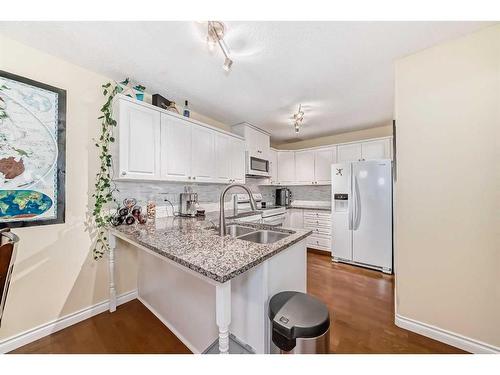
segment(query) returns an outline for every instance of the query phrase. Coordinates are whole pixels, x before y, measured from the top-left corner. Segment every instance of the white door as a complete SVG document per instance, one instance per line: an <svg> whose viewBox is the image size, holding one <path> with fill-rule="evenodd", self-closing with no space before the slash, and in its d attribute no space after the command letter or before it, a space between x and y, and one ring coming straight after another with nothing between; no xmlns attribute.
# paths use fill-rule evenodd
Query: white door
<svg viewBox="0 0 500 375"><path fill-rule="evenodd" d="M230 165L231 171L230 176L231 182L241 183L244 184L245 180L246 169L245 168L246 164L245 155L245 142L242 140L230 137Z"/></svg>
<svg viewBox="0 0 500 375"><path fill-rule="evenodd" d="M269 183L273 185L274 184L278 184L279 180L278 179L278 163L277 152L273 150L270 150L269 155L270 176L270 178Z"/></svg>
<svg viewBox="0 0 500 375"><path fill-rule="evenodd" d="M299 151L295 152L295 181L300 184L315 184L315 174L314 176L315 168L315 152L311 150L307 151Z"/></svg>
<svg viewBox="0 0 500 375"><path fill-rule="evenodd" d="M391 159L391 144L390 139L383 139L377 140L372 141L362 142L361 146L362 148L362 159L365 160L388 159Z"/></svg>
<svg viewBox="0 0 500 375"><path fill-rule="evenodd" d="M215 139L215 131L198 125L193 125L192 128L191 169L191 178L196 182L217 182L216 173Z"/></svg>
<svg viewBox="0 0 500 375"><path fill-rule="evenodd" d="M229 183L232 178L231 160L233 156L232 152L233 152L232 148L231 139L230 137L222 133L216 133L215 138L215 152L216 174L217 181L224 183Z"/></svg>
<svg viewBox="0 0 500 375"><path fill-rule="evenodd" d="M180 181L187 181L191 180L191 123L163 113L161 115L161 154L162 178L169 180Z"/></svg>
<svg viewBox="0 0 500 375"><path fill-rule="evenodd" d="M125 101L120 101L119 120L119 177L122 178L132 179L155 180L160 178L160 112Z"/></svg>
<svg viewBox="0 0 500 375"><path fill-rule="evenodd" d="M346 144L337 146L337 163L341 163L354 161L358 161L362 159L361 143L354 143L352 144Z"/></svg>
<svg viewBox="0 0 500 375"><path fill-rule="evenodd" d="M331 250L333 258L338 258L350 261L352 260L352 208L351 185L351 163L332 164L332 198L333 202L332 207L332 237Z"/></svg>
<svg viewBox="0 0 500 375"><path fill-rule="evenodd" d="M336 150L335 146L330 148L322 149L315 150L315 161L314 165L315 183L318 184L331 184L331 165L336 163Z"/></svg>
<svg viewBox="0 0 500 375"><path fill-rule="evenodd" d="M294 152L288 151L278 151L278 166L279 164L278 173L278 179L281 184L291 184L295 182L295 163Z"/></svg>
<svg viewBox="0 0 500 375"><path fill-rule="evenodd" d="M353 230L352 234L353 250L353 261L360 263L380 267L388 270L392 270L392 186L391 161L387 160L379 161L366 161L353 163L352 167L353 215Z"/></svg>

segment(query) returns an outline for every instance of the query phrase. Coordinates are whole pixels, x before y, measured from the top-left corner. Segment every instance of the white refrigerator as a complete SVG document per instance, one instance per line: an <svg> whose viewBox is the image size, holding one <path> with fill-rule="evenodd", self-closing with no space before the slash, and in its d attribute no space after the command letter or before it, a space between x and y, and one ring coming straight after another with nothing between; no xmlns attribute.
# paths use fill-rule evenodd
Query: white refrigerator
<svg viewBox="0 0 500 375"><path fill-rule="evenodd" d="M380 270L386 273L392 273L393 255L392 224L392 160L377 160L375 161L364 161L336 164L332 164L332 259L337 262L344 262Z"/></svg>

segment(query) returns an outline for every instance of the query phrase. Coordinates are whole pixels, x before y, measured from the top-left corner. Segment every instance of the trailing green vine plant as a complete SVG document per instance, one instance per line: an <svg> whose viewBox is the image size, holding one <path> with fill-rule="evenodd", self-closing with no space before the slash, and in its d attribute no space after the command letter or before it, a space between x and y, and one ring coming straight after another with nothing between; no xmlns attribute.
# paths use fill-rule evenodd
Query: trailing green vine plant
<svg viewBox="0 0 500 375"><path fill-rule="evenodd" d="M118 84L109 82L102 86L105 102L101 109L102 115L97 118L101 120L101 133L98 139L95 140L95 145L99 150L99 157L100 163L98 171L96 175L95 191L92 195L96 201L92 212L97 232L95 245L93 251L93 256L95 260L101 259L105 252L109 250L109 244L107 236L107 229L112 217L109 209L110 203L116 203L113 193L117 190L112 180L113 168L111 150L111 145L115 140L113 136L113 129L117 123L113 117L112 106L114 97L123 90Z"/></svg>

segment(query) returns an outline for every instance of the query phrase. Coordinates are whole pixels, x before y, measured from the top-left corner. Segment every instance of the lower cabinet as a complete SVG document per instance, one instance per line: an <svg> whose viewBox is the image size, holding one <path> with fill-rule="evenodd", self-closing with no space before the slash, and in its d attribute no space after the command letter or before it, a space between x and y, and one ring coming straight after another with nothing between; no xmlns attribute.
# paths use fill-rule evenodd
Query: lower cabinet
<svg viewBox="0 0 500 375"><path fill-rule="evenodd" d="M304 210L304 229L313 231L313 234L307 238L306 242L308 247L326 251L331 251L331 241L332 237L331 224L331 216L330 212L315 210Z"/></svg>
<svg viewBox="0 0 500 375"><path fill-rule="evenodd" d="M332 237L331 224L331 214L329 211L317 210L308 210L296 208L287 209L287 218L283 227L311 230L313 234L306 238L307 247L330 252L331 250Z"/></svg>

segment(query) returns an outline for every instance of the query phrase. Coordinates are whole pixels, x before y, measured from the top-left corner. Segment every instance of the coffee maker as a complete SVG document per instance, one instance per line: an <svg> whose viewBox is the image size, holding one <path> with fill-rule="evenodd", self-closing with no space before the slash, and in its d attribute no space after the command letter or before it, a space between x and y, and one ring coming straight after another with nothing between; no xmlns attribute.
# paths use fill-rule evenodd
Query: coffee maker
<svg viewBox="0 0 500 375"><path fill-rule="evenodd" d="M281 206L291 206L292 194L290 190L291 189L285 188L278 188L280 189L276 189L276 205Z"/></svg>
<svg viewBox="0 0 500 375"><path fill-rule="evenodd" d="M179 215L186 217L192 217L196 216L197 210L198 198L198 194L188 191L189 192L180 193L180 206Z"/></svg>

